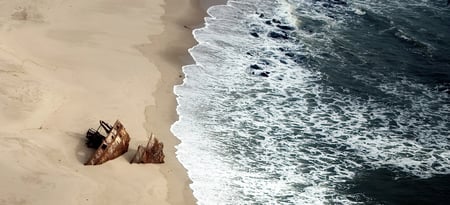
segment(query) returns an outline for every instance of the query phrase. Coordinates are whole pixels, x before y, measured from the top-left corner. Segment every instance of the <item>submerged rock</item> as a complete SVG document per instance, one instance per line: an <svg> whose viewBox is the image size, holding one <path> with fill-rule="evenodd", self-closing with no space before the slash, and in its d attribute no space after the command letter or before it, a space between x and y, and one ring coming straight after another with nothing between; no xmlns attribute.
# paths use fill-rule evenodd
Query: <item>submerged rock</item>
<svg viewBox="0 0 450 205"><path fill-rule="evenodd" d="M259 65L255 64L253 64L249 67L252 69L258 70L262 70L262 69Z"/></svg>
<svg viewBox="0 0 450 205"><path fill-rule="evenodd" d="M272 19L272 22L277 24L281 24L281 21L277 19Z"/></svg>
<svg viewBox="0 0 450 205"><path fill-rule="evenodd" d="M289 52L290 53L285 53L285 56L292 57L296 56L295 55L295 53Z"/></svg>
<svg viewBox="0 0 450 205"><path fill-rule="evenodd" d="M281 29L290 31L295 30L295 28L291 26L285 25L277 25L277 27Z"/></svg>
<svg viewBox="0 0 450 205"><path fill-rule="evenodd" d="M259 75L263 77L269 77L270 72L268 71L264 71L266 72L261 72Z"/></svg>
<svg viewBox="0 0 450 205"><path fill-rule="evenodd" d="M255 32L251 32L250 35L252 35L254 37L259 37L259 34Z"/></svg>
<svg viewBox="0 0 450 205"><path fill-rule="evenodd" d="M277 39L289 39L288 35L286 34L288 33L282 32L278 32L272 31L268 33L268 37L274 38Z"/></svg>

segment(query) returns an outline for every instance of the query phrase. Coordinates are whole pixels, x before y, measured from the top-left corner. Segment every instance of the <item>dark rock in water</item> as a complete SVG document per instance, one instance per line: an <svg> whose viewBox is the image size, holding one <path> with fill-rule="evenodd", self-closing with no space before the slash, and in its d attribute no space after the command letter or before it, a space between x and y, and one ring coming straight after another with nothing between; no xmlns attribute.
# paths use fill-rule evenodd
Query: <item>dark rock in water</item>
<svg viewBox="0 0 450 205"><path fill-rule="evenodd" d="M347 3L345 1L341 0L333 0L329 1L330 3L338 5L347 5Z"/></svg>
<svg viewBox="0 0 450 205"><path fill-rule="evenodd" d="M289 57L294 57L295 55L296 54L290 52L285 54L285 55Z"/></svg>
<svg viewBox="0 0 450 205"><path fill-rule="evenodd" d="M245 53L250 56L254 56L255 55L251 52L249 51Z"/></svg>
<svg viewBox="0 0 450 205"><path fill-rule="evenodd" d="M280 60L282 59L278 60L281 62L279 63L286 64L288 63L284 60Z"/></svg>
<svg viewBox="0 0 450 205"><path fill-rule="evenodd" d="M277 27L281 29L290 31L295 30L295 28L291 26L283 25L277 25Z"/></svg>
<svg viewBox="0 0 450 205"><path fill-rule="evenodd" d="M329 14L325 15L330 18L335 19L336 17L332 15L327 15Z"/></svg>
<svg viewBox="0 0 450 205"><path fill-rule="evenodd" d="M272 25L272 22L269 20L268 20L264 22L266 23L264 24L271 25Z"/></svg>
<svg viewBox="0 0 450 205"><path fill-rule="evenodd" d="M283 48L278 48L279 51L285 51L287 49Z"/></svg>
<svg viewBox="0 0 450 205"><path fill-rule="evenodd" d="M259 66L255 64L253 64L249 67L255 70L261 70L263 69Z"/></svg>
<svg viewBox="0 0 450 205"><path fill-rule="evenodd" d="M340 5L347 5L347 3L343 0L325 0L327 1L323 4L327 4ZM314 0L317 2L323 2L325 1L318 0Z"/></svg>
<svg viewBox="0 0 450 205"><path fill-rule="evenodd" d="M264 18L264 14L262 13L257 12L255 13L259 15L259 18Z"/></svg>
<svg viewBox="0 0 450 205"><path fill-rule="evenodd" d="M276 19L272 19L272 22L277 24L281 24L281 21Z"/></svg>
<svg viewBox="0 0 450 205"><path fill-rule="evenodd" d="M286 56L291 58L294 62L299 63L301 63L307 61L308 57L307 59L307 56L303 55L290 52L285 54Z"/></svg>
<svg viewBox="0 0 450 205"><path fill-rule="evenodd" d="M284 32L278 33L280 32L276 32L272 31L268 33L268 37L274 38L277 39L289 39L288 35Z"/></svg>
<svg viewBox="0 0 450 205"><path fill-rule="evenodd" d="M263 72L257 71L253 71L249 73L256 76L267 77L269 77L270 72L268 71L261 71Z"/></svg>
<svg viewBox="0 0 450 205"><path fill-rule="evenodd" d="M252 35L254 37L259 37L258 33L254 32L251 32L250 35Z"/></svg>
<svg viewBox="0 0 450 205"><path fill-rule="evenodd" d="M269 77L270 72L266 71L259 74L259 75L263 77Z"/></svg>

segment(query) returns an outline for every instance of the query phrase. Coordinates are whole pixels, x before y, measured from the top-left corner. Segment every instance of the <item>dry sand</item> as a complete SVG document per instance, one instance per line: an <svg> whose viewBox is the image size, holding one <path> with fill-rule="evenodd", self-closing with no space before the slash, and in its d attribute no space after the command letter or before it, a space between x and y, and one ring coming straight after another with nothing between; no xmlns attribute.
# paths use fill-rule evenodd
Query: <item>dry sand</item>
<svg viewBox="0 0 450 205"><path fill-rule="evenodd" d="M96 204L194 204L195 200L189 187L190 182L185 170L176 159L174 146L180 142L169 132L169 127L177 118L175 110L176 102L172 91L173 85L182 82L181 65L188 62L187 49L195 44L189 28L197 26L206 14L197 0L8 0L0 0L0 188L0 204ZM93 151L85 148L84 137L88 128L97 126L100 119L113 123L117 119L121 120L131 137L130 149L125 155L99 166L87 166L83 165ZM162 165L146 165L128 164L139 144L144 144L152 131L165 143L166 163Z"/></svg>

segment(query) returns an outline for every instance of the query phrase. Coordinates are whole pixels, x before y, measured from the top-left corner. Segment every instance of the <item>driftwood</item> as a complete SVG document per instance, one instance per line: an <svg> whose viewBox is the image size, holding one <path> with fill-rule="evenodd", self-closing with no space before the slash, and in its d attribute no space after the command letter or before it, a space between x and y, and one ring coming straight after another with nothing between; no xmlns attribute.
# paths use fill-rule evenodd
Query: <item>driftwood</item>
<svg viewBox="0 0 450 205"><path fill-rule="evenodd" d="M91 157L84 165L96 165L101 164L109 160L114 159L128 151L128 149L130 138L128 134L123 126L120 121L117 120L112 127L106 123L100 120L101 128L102 126L107 133L107 135L105 138L99 131L99 129L96 130L90 129L87 134L88 141L85 143L89 147L95 148L97 149ZM99 145L98 142L101 138L101 142Z"/></svg>
<svg viewBox="0 0 450 205"><path fill-rule="evenodd" d="M159 140L152 134L148 142L146 147L139 145L136 153L130 163L164 163L164 160L165 156L163 152L163 147L164 147L163 143L159 142Z"/></svg>

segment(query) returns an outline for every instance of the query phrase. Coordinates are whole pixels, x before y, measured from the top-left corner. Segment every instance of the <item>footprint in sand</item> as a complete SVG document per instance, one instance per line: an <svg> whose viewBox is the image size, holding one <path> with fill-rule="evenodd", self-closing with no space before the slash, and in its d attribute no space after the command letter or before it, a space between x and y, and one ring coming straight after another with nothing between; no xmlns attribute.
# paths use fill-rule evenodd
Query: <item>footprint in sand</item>
<svg viewBox="0 0 450 205"><path fill-rule="evenodd" d="M15 12L11 15L11 18L15 20L27 20L28 18L28 13L26 8L22 8L20 7L18 8L17 8Z"/></svg>
<svg viewBox="0 0 450 205"><path fill-rule="evenodd" d="M9 197L4 199L0 199L0 204L17 205L24 205L29 203L24 199L20 198L18 198L15 196L9 196Z"/></svg>

